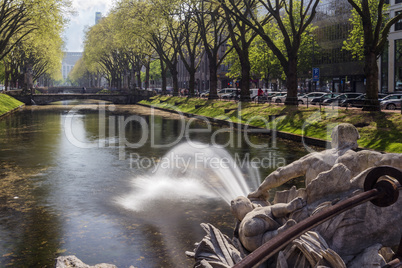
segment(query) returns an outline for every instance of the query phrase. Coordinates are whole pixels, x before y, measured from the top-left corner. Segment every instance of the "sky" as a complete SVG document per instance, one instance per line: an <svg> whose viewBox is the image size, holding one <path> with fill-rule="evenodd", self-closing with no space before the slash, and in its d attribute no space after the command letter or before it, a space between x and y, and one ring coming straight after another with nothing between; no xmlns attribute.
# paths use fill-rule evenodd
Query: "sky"
<svg viewBox="0 0 402 268"><path fill-rule="evenodd" d="M113 0L72 0L73 6L76 13L75 15L70 17L70 21L68 26L64 33L64 35L66 46L66 51L71 52L83 52L84 30L88 27L92 27L95 23L95 12L101 12L105 17L113 5Z"/></svg>

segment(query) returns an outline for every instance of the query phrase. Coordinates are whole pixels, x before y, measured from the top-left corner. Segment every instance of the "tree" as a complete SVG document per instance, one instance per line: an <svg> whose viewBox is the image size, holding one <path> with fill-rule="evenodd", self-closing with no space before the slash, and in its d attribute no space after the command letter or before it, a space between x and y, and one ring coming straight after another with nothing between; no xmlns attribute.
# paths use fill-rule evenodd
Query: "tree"
<svg viewBox="0 0 402 268"><path fill-rule="evenodd" d="M243 21L237 16L234 16L227 7L228 6L223 5L225 13L225 18L227 21L227 27L229 34L232 46L237 53L241 68L240 83L240 101L250 101L250 82L251 74L250 76L251 66L249 56L249 50L252 43L257 34L252 28ZM241 16L246 16L251 12L250 7L255 11L255 7L251 7L246 5L243 5L241 1L237 1L237 10L243 12Z"/></svg>
<svg viewBox="0 0 402 268"><path fill-rule="evenodd" d="M67 1L45 0L40 1L26 2L24 4L26 10L24 19L30 21L26 28L21 29L13 34L9 40L9 53L3 57L4 63L6 67L6 85L10 78L13 86L20 85L27 91L39 77L46 74L50 78L57 79L60 74L61 62L63 55L62 51L64 43L62 39L62 34L67 20L65 16L70 10L71 3Z"/></svg>
<svg viewBox="0 0 402 268"><path fill-rule="evenodd" d="M155 81L161 80L161 70L160 61L157 59L155 59L151 61L149 65L149 69L148 78L146 72L142 72L142 74L141 75L144 80L148 79L150 84L152 85L151 87L153 88L155 84Z"/></svg>
<svg viewBox="0 0 402 268"><path fill-rule="evenodd" d="M197 23L201 30L202 42L208 59L210 78L210 86L209 99L218 99L217 91L218 81L217 74L219 66L221 65L225 58L231 50L230 48L220 52L220 48L226 44L229 38L229 35L227 31L227 21L224 17L224 10L217 4L205 1L200 1L198 8L195 13L197 19Z"/></svg>
<svg viewBox="0 0 402 268"><path fill-rule="evenodd" d="M203 50L201 49L200 45L202 41L202 34L201 29L202 28L198 27L196 18L192 15L196 12L198 3L194 0L190 0L180 3L178 17L178 21L179 25L178 29L180 34L173 36L177 41L180 47L179 52L181 59L185 67L189 74L189 92L190 96L195 96L195 74L201 62L201 58L203 54Z"/></svg>
<svg viewBox="0 0 402 268"><path fill-rule="evenodd" d="M177 65L178 47L176 41L171 38L172 34L169 29L166 19L171 11L172 1L165 3L162 1L152 1L124 0L119 3L119 14L125 18L125 29L132 29L131 31L127 31L129 36L132 38L137 38L142 43L146 42L153 52L151 50L147 50L146 55L146 60L147 74L149 71L149 66L153 59L157 59L160 60L162 85L162 93L166 95L167 77L167 70L169 69L172 74L175 93L173 94L178 94ZM161 14L161 16L155 16L155 14ZM149 81L149 73L148 77L147 81Z"/></svg>
<svg viewBox="0 0 402 268"><path fill-rule="evenodd" d="M136 75L137 81L137 86L141 87L142 81L145 81L145 88L148 89L150 80L149 73L150 63L153 59L155 55L155 51L145 38L148 38L144 31L144 21L145 16L142 14L149 8L148 4L137 1L127 1L125 0L118 3L116 10L117 17L116 20L117 26L116 41L120 43L119 47L124 48L127 54L131 71L128 80L129 85ZM141 71L144 66L146 69L144 78L142 75Z"/></svg>
<svg viewBox="0 0 402 268"><path fill-rule="evenodd" d="M283 69L286 76L287 96L285 104L290 105L298 105L297 93L297 89L298 75L297 77L298 56L303 34L314 18L319 0L288 0L284 1L278 0L273 1L257 0L243 0L244 5L248 7L250 11L248 14L244 14L238 7L237 0L217 0L223 5L227 6L228 10L235 16L239 18L250 26L266 43L278 59ZM280 30L282 37L285 50L282 50L278 45L266 31L264 26L272 19Z"/></svg>
<svg viewBox="0 0 402 268"><path fill-rule="evenodd" d="M253 39L248 49L249 59L251 66L251 74L255 76L255 78L264 78L265 82L265 88L269 87L268 83L270 79L287 79L283 68L278 59L260 36L258 36ZM298 76L308 73L312 65L312 50L318 51L318 45L315 41L314 43L312 34L317 27L316 27L311 24L306 28L306 31L302 34L300 47L298 55ZM286 49L281 31L275 22L269 21L264 27L266 33L275 41L275 45L284 53L286 53ZM243 64L239 60L239 58L234 55L233 51L227 58L226 62L231 65L228 75L230 77L236 78L241 76L241 69ZM284 21L287 25L291 23L284 18Z"/></svg>
<svg viewBox="0 0 402 268"><path fill-rule="evenodd" d="M128 65L128 57L127 52L118 40L116 33L117 29L116 19L117 15L112 11L107 17L103 18L100 22L89 29L86 33L86 38L84 42L84 59L89 69L95 69L100 68L101 72L105 74L111 88L120 89L122 88L122 84L123 76Z"/></svg>
<svg viewBox="0 0 402 268"><path fill-rule="evenodd" d="M346 0L353 6L353 11L351 20L353 25L353 29L348 39L344 44L344 48L351 51L354 56L364 60L364 70L366 78L366 92L367 96L364 110L376 111L380 110L380 107L378 99L378 68L377 59L381 54L387 41L389 32L392 25L393 25L402 18L402 12L391 19L388 18L387 7L384 0L363 0L359 1L353 0Z"/></svg>
<svg viewBox="0 0 402 268"><path fill-rule="evenodd" d="M263 78L265 81L265 88L269 88L269 81L272 79L282 79L283 74L283 70L281 65L277 58L268 47L264 41L262 40L260 36L257 36L252 45L250 49L250 60L252 68L251 67L251 72L255 74L260 78Z"/></svg>
<svg viewBox="0 0 402 268"><path fill-rule="evenodd" d="M35 29L35 25L31 21L32 17L27 14L29 10L24 2L12 0L5 0L0 3L0 33L2 37L0 40L0 60L4 58L23 38ZM19 34L19 38L15 38L17 34Z"/></svg>
<svg viewBox="0 0 402 268"><path fill-rule="evenodd" d="M172 77L173 87L173 95L177 96L179 94L178 81L178 68L177 70L179 52L181 48L180 44L181 38L176 37L181 34L179 31L179 23L175 18L179 12L178 8L180 4L177 0L154 0L153 7L149 9L148 18L153 20L154 27L150 33L152 42L150 43L158 54L163 62L169 70ZM161 14L161 18L155 18L155 16L151 17L151 14Z"/></svg>
<svg viewBox="0 0 402 268"><path fill-rule="evenodd" d="M82 87L83 86L88 87L92 87L94 83L93 84L92 78L94 77L93 75L88 69L82 57L76 63L73 68L72 70L69 74L69 78L73 85Z"/></svg>

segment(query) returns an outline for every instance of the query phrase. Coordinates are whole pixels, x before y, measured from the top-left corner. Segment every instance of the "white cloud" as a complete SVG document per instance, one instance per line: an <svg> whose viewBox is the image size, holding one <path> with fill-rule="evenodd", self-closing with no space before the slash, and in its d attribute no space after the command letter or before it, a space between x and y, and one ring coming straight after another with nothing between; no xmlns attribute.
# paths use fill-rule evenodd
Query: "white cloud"
<svg viewBox="0 0 402 268"><path fill-rule="evenodd" d="M88 1L72 0L73 6L77 14L69 18L70 20L68 27L64 32L66 44L66 50L70 52L79 52L83 51L84 31L86 27L92 27L95 23L95 12L101 12L105 16L109 12L113 5L113 2L109 0L86 0Z"/></svg>

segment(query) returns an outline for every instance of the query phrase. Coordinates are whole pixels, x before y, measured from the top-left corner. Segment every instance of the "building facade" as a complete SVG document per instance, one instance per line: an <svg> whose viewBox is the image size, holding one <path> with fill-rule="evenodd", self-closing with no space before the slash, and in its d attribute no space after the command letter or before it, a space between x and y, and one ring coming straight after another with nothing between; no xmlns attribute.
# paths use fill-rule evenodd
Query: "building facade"
<svg viewBox="0 0 402 268"><path fill-rule="evenodd" d="M74 66L79 59L83 56L83 53L81 52L65 52L64 55L64 57L62 61L62 76L64 81L66 81L70 72L71 72L74 67Z"/></svg>
<svg viewBox="0 0 402 268"><path fill-rule="evenodd" d="M95 15L95 24L98 24L101 19L102 19L102 13L100 12L96 12Z"/></svg>
<svg viewBox="0 0 402 268"><path fill-rule="evenodd" d="M317 14L313 23L317 28L312 35L319 48L316 56L313 56L313 67L319 68L320 72L320 76L319 87L313 86L316 88L328 90L339 93L348 92L356 92L365 93L365 87L364 63L360 60L354 59L351 52L343 49L343 43L348 37L352 29L352 26L349 20L351 16L351 6L347 0L326 0L319 3L317 10Z"/></svg>
<svg viewBox="0 0 402 268"><path fill-rule="evenodd" d="M380 74L379 85L380 92L387 92L391 93L397 91L402 91L402 20L400 20L392 27L388 39L388 44L385 48L383 53L379 60L379 70ZM389 0L390 9L389 7L390 17L393 17L401 12L402 12L402 0Z"/></svg>

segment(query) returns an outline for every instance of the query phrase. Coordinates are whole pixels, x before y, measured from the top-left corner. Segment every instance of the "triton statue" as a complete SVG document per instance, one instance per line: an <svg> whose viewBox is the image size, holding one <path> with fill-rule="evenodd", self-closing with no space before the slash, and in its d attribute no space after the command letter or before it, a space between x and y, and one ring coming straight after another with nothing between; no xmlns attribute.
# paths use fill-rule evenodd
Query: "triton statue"
<svg viewBox="0 0 402 268"><path fill-rule="evenodd" d="M187 252L188 256L195 258L195 267L231 267L238 263L250 253L274 237L302 221L327 210L338 203L363 192L366 176L374 167L389 166L397 170L396 180L402 182L402 154L384 154L367 150L355 151L359 135L356 128L350 124L341 124L334 128L332 135L332 149L310 154L284 167L278 169L269 175L255 192L250 193L248 197L236 197L231 204L231 209L238 222L231 240L210 224L201 224L208 235L198 244L194 252ZM391 248L399 245L402 235L402 198L398 198L395 204L385 207L379 207L369 202L364 203L338 215L314 228L291 242L288 246L266 262L264 267L363 267L378 268L384 266L393 256ZM288 191L277 192L272 205L268 201L268 190L300 176L305 176L307 187L299 189L293 187ZM395 191L401 193L400 185Z"/></svg>

